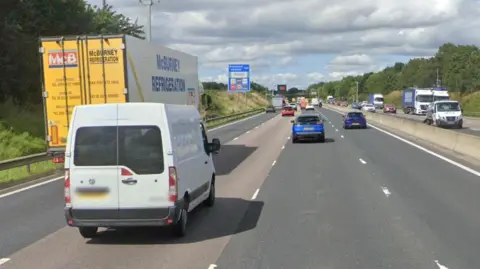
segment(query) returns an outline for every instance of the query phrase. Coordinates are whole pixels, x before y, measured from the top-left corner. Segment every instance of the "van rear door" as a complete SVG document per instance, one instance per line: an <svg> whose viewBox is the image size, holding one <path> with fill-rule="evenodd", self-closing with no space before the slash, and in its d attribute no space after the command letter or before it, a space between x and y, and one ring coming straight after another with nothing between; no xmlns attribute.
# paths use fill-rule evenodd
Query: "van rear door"
<svg viewBox="0 0 480 269"><path fill-rule="evenodd" d="M119 199L118 192L117 144L118 142L117 135L118 131L117 122L117 106L99 106L86 109L81 108L76 111L72 122L73 128L73 135L71 143L74 147L71 147L70 176L72 208L72 214L74 218L87 220L104 219L114 219L118 218Z"/></svg>
<svg viewBox="0 0 480 269"><path fill-rule="evenodd" d="M118 143L119 158L118 162L119 166L119 214L121 219L153 219L158 218L166 211L157 209L171 207L169 200L169 182L168 167L165 167L163 137L162 131L166 131L167 126L160 123L164 122L161 111L157 111L138 109L134 106L120 106L118 113L119 117L118 124L119 124Z"/></svg>

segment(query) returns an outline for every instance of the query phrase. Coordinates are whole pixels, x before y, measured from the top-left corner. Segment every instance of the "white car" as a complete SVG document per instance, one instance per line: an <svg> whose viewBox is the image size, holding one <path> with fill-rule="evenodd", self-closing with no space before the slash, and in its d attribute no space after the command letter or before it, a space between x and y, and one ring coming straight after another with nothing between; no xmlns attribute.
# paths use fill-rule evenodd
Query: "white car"
<svg viewBox="0 0 480 269"><path fill-rule="evenodd" d="M363 111L373 112L377 111L376 110L373 104L365 104L362 108Z"/></svg>
<svg viewBox="0 0 480 269"><path fill-rule="evenodd" d="M157 103L124 103L116 104L82 105L74 108L68 134L65 158L64 207L65 218L68 226L77 227L84 238L94 238L97 234L98 228L121 227L171 226L177 236L185 236L189 212L202 203L213 207L215 200L215 168L211 156L220 150L220 141L215 138L208 142L205 127L199 112L194 106L176 105Z"/></svg>
<svg viewBox="0 0 480 269"><path fill-rule="evenodd" d="M315 111L315 106L314 108L313 103L312 105L311 103L307 105L305 109L307 111Z"/></svg>

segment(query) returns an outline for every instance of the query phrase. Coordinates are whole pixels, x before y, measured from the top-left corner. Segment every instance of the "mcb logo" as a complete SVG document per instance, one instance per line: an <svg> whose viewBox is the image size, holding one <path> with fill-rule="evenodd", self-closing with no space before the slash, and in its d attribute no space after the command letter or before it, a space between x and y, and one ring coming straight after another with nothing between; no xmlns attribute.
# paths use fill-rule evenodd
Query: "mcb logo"
<svg viewBox="0 0 480 269"><path fill-rule="evenodd" d="M66 68L78 67L78 55L76 50L53 50L48 52L48 64L49 68L59 68L68 67Z"/></svg>

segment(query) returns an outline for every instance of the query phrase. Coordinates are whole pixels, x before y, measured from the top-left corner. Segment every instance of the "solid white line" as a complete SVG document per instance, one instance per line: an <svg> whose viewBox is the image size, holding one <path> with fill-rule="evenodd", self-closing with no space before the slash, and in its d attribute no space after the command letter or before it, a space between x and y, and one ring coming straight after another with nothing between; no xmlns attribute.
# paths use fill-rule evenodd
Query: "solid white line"
<svg viewBox="0 0 480 269"><path fill-rule="evenodd" d="M290 138L290 137L291 136L287 137L287 140L291 139Z"/></svg>
<svg viewBox="0 0 480 269"><path fill-rule="evenodd" d="M362 164L366 164L367 162L360 158L359 160Z"/></svg>
<svg viewBox="0 0 480 269"><path fill-rule="evenodd" d="M0 265L2 265L8 262L9 261L11 260L8 258L3 258L1 259L0 260Z"/></svg>
<svg viewBox="0 0 480 269"><path fill-rule="evenodd" d="M236 140L240 138L239 137L236 137L232 140Z"/></svg>
<svg viewBox="0 0 480 269"><path fill-rule="evenodd" d="M208 268L209 269L214 269L218 266L214 264L210 264Z"/></svg>
<svg viewBox="0 0 480 269"><path fill-rule="evenodd" d="M445 266L441 264L440 264L438 260L436 260L434 261L437 266L441 269L447 269L449 268Z"/></svg>
<svg viewBox="0 0 480 269"><path fill-rule="evenodd" d="M469 167L450 159L444 156L434 152L430 150L412 142L399 136L382 129L373 125L369 124L367 125L381 132L399 140L416 148L423 151L444 161L453 165L470 173L479 177L480 177L480 171L477 171ZM342 114L342 113L334 110L328 109L328 110Z"/></svg>
<svg viewBox="0 0 480 269"><path fill-rule="evenodd" d="M383 193L387 196L385 197L389 197L391 194L389 190L387 189L389 188L383 187L382 188Z"/></svg>
<svg viewBox="0 0 480 269"><path fill-rule="evenodd" d="M253 195L251 199L251 200L255 200L257 198L259 191L259 189L257 189Z"/></svg>
<svg viewBox="0 0 480 269"><path fill-rule="evenodd" d="M250 130L245 133L247 134L251 132L252 131Z"/></svg>
<svg viewBox="0 0 480 269"><path fill-rule="evenodd" d="M276 161L277 160L273 161L272 165L273 167L276 163Z"/></svg>
<svg viewBox="0 0 480 269"><path fill-rule="evenodd" d="M253 115L253 116L242 119L223 125L207 130L207 132L213 131L224 128L225 127L229 126L245 121L259 116L265 114L263 113L258 113L260 114Z"/></svg>
<svg viewBox="0 0 480 269"><path fill-rule="evenodd" d="M0 199L3 198L25 191L31 189L44 185L60 180L64 178L63 176L55 178L49 180L38 183L27 187L23 188L7 193L0 195Z"/></svg>
<svg viewBox="0 0 480 269"><path fill-rule="evenodd" d="M285 147L285 145L283 145L281 149L283 150Z"/></svg>

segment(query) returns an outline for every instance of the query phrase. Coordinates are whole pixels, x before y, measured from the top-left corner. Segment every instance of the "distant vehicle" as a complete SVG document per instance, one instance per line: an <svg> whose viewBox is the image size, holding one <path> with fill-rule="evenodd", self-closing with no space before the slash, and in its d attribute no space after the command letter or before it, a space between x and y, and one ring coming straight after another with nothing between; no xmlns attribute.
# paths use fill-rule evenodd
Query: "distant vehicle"
<svg viewBox="0 0 480 269"><path fill-rule="evenodd" d="M289 105L295 110L299 109L298 108L297 103L290 103Z"/></svg>
<svg viewBox="0 0 480 269"><path fill-rule="evenodd" d="M306 111L315 111L315 108L313 104L308 104L305 108Z"/></svg>
<svg viewBox="0 0 480 269"><path fill-rule="evenodd" d="M295 109L294 111L293 107L289 106L285 106L285 108L284 106L281 113L282 117L287 116L295 116Z"/></svg>
<svg viewBox="0 0 480 269"><path fill-rule="evenodd" d="M319 99L317 98L312 98L311 103L312 105L317 106L318 106L319 102Z"/></svg>
<svg viewBox="0 0 480 269"><path fill-rule="evenodd" d="M455 127L461 129L463 128L463 110L460 106L459 101L450 100L448 101L438 101L434 102L429 106L427 114L424 122L430 125L433 125L439 127Z"/></svg>
<svg viewBox="0 0 480 269"><path fill-rule="evenodd" d="M346 129L355 128L359 128L366 129L367 127L367 121L365 117L362 112L349 112L342 116L344 121L343 124L343 128Z"/></svg>
<svg viewBox="0 0 480 269"><path fill-rule="evenodd" d="M276 112L276 108L272 105L270 105L266 107L265 112L268 113L274 113Z"/></svg>
<svg viewBox="0 0 480 269"><path fill-rule="evenodd" d="M392 113L396 114L397 112L396 106L393 104L385 104L383 110L384 113Z"/></svg>
<svg viewBox="0 0 480 269"><path fill-rule="evenodd" d="M361 109L362 107L362 105L358 103L352 103L351 106L353 109Z"/></svg>
<svg viewBox="0 0 480 269"><path fill-rule="evenodd" d="M383 109L384 105L384 96L382 94L378 94L372 93L369 97L369 103L373 105L374 107L379 109Z"/></svg>
<svg viewBox="0 0 480 269"><path fill-rule="evenodd" d="M274 106L274 107L279 109L283 107L283 101L284 103L283 97L279 96L276 96L272 97L271 101L271 105Z"/></svg>
<svg viewBox="0 0 480 269"><path fill-rule="evenodd" d="M318 115L302 115L297 117L297 119L291 121L292 125L292 133L291 137L292 139L292 143L296 143L300 140L307 139L313 139L320 142L325 142L325 131L323 119Z"/></svg>
<svg viewBox="0 0 480 269"><path fill-rule="evenodd" d="M366 104L362 106L362 109L363 111L374 112L376 111L376 109L373 104Z"/></svg>
<svg viewBox="0 0 480 269"><path fill-rule="evenodd" d="M220 150L220 141L215 138L209 143L206 129L199 112L195 106L177 105L158 103L138 103L86 105L76 106L72 114L66 149L64 189L64 211L67 225L78 228L81 235L85 238L97 237L98 228L123 227L144 227L148 226L171 227L177 236L185 236L187 227L188 213L202 203L213 207L215 200L215 169L212 156Z"/></svg>

